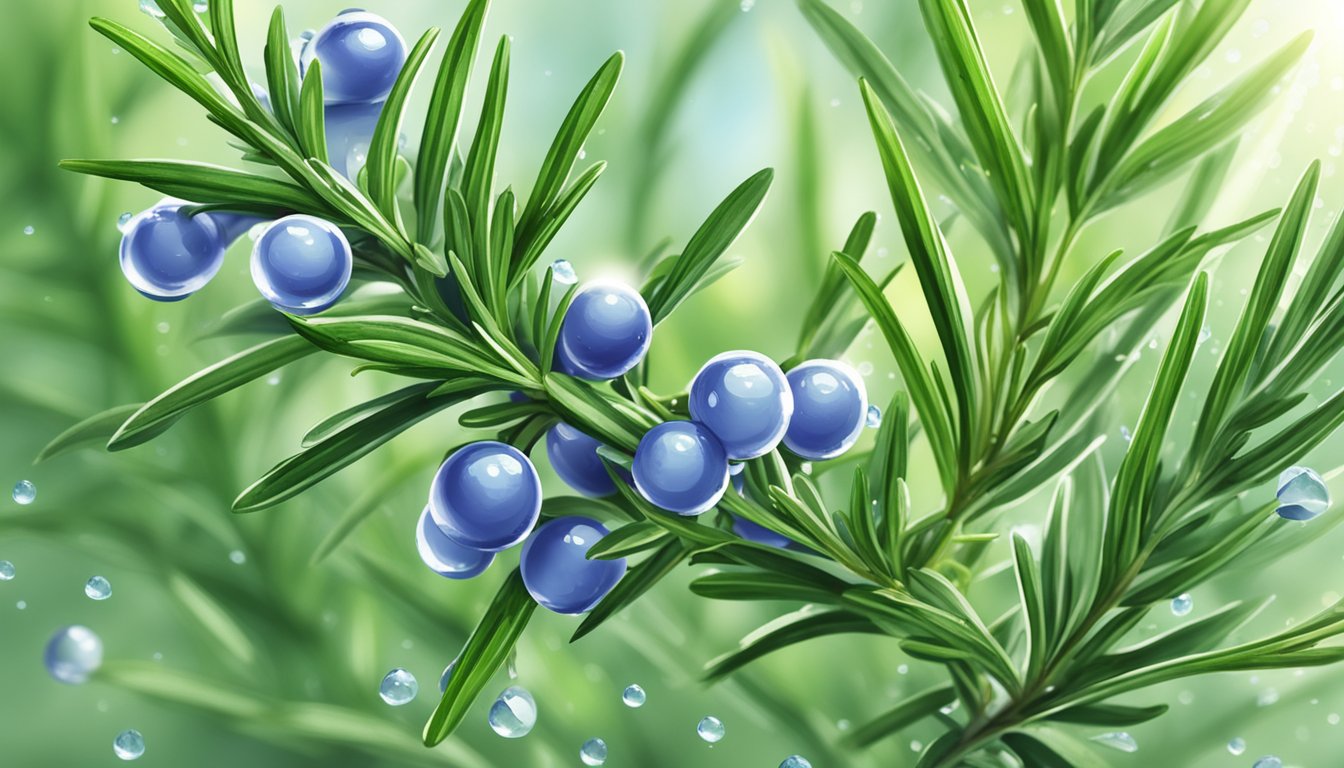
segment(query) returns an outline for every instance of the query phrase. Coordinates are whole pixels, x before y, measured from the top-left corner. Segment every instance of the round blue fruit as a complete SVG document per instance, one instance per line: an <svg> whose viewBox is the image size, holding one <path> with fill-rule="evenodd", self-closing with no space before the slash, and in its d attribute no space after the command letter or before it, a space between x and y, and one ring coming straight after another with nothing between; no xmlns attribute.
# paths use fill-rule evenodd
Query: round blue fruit
<svg viewBox="0 0 1344 768"><path fill-rule="evenodd" d="M407 58L407 45L399 32L385 18L363 11L351 10L342 13L321 29L302 50L301 67L305 72L314 59L320 61L324 100L329 104L380 101L388 96Z"/></svg>
<svg viewBox="0 0 1344 768"><path fill-rule="evenodd" d="M337 301L349 283L353 266L352 250L345 236L338 227L326 221L307 215L291 215L275 221L256 241L252 254L251 271L254 282L262 295L278 309L296 315L313 314L327 309Z"/></svg>
<svg viewBox="0 0 1344 768"><path fill-rule="evenodd" d="M520 570L526 588L538 604L558 614L577 614L589 611L618 583L628 567L624 558L609 560L588 560L587 551L609 531L597 521L582 516L568 516L554 519L540 527L525 543L520 556Z"/></svg>
<svg viewBox="0 0 1344 768"><path fill-rule="evenodd" d="M120 248L120 262L124 275L135 289L149 298L161 301L177 301L193 293L209 282L222 266L225 248L219 229L214 220L206 215L187 216L174 204L160 204L141 213L125 226Z"/></svg>
<svg viewBox="0 0 1344 768"><path fill-rule="evenodd" d="M427 505L419 518L416 533L417 548L423 562L432 570L442 576L454 579L469 579L483 572L493 561L494 553L463 547L444 534L433 518Z"/></svg>
<svg viewBox="0 0 1344 768"><path fill-rule="evenodd" d="M324 109L328 162L340 174L354 180L366 164L369 150L384 102L329 105Z"/></svg>
<svg viewBox="0 0 1344 768"><path fill-rule="evenodd" d="M787 377L794 399L794 411L783 441L787 448L800 457L811 460L821 460L833 458L845 452L856 442L865 424L868 405L866 391L860 376L849 366L834 360L810 360L790 370Z"/></svg>
<svg viewBox="0 0 1344 768"><path fill-rule="evenodd" d="M633 463L633 478L637 489L645 499L659 508L681 515L698 515L713 507L723 495L729 480L727 454L718 439L702 425L688 421L670 421L660 424L647 432L638 444Z"/></svg>
<svg viewBox="0 0 1344 768"><path fill-rule="evenodd" d="M493 441L481 441L463 447L452 454L439 468L432 482L430 497L430 509L434 520L445 534L459 545L488 552L499 551L518 544L531 532L539 517L542 495L538 474L528 458L511 445Z"/></svg>
<svg viewBox="0 0 1344 768"><path fill-rule="evenodd" d="M602 445L598 440L564 423L557 423L547 432L546 445L548 458L557 475L569 486L583 495L591 497L603 497L616 493L616 488L596 450Z"/></svg>
<svg viewBox="0 0 1344 768"><path fill-rule="evenodd" d="M708 428L722 443L730 460L744 460L759 457L773 450L783 437L793 412L793 397L788 381L779 366L763 355L748 350L722 353L708 361L696 375L691 384L688 401L691 418Z"/></svg>
<svg viewBox="0 0 1344 768"><path fill-rule="evenodd" d="M596 283L586 286L574 296L562 322L556 352L557 367L564 373L592 380L611 379L622 375L637 365L649 349L653 330L650 312L640 293L628 286L611 283Z"/></svg>

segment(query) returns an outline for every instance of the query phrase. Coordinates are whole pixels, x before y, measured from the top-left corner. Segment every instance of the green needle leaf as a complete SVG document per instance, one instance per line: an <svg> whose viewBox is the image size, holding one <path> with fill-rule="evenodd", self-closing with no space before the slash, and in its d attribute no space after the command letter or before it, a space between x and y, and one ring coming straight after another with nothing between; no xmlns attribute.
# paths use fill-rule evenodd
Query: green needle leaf
<svg viewBox="0 0 1344 768"><path fill-rule="evenodd" d="M383 107L369 147L366 168L370 198L389 220L400 223L400 214L396 201L398 143L407 99L426 57L437 39L440 30L432 27L424 33L411 50Z"/></svg>

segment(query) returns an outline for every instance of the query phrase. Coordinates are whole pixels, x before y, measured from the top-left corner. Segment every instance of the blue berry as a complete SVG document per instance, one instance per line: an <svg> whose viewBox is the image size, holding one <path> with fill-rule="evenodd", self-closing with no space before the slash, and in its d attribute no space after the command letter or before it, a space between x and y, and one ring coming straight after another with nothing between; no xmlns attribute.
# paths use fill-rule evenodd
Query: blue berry
<svg viewBox="0 0 1344 768"><path fill-rule="evenodd" d="M547 432L546 445L548 458L557 475L569 486L583 495L594 497L604 497L616 492L616 488L597 450L602 444L597 440L564 423L557 423Z"/></svg>
<svg viewBox="0 0 1344 768"><path fill-rule="evenodd" d="M177 301L193 293L209 282L222 266L225 247L218 227L213 219L206 215L186 216L176 204L160 204L142 213L127 223L120 247L120 261L123 273L134 288L147 297L161 301Z"/></svg>
<svg viewBox="0 0 1344 768"><path fill-rule="evenodd" d="M567 516L554 519L540 527L526 542L521 552L520 569L525 586L538 604L560 614L577 614L589 611L612 589L625 573L627 566L625 558L610 560L588 560L586 555L590 547L607 535L608 530L597 521L582 516Z"/></svg>
<svg viewBox="0 0 1344 768"><path fill-rule="evenodd" d="M334 105L329 105L324 109L328 162L340 174L350 179L356 179L366 163L369 150L384 102Z"/></svg>
<svg viewBox="0 0 1344 768"><path fill-rule="evenodd" d="M278 309L292 314L305 315L319 312L333 305L345 289L351 277L353 264L351 248L345 236L338 227L326 221L307 215L291 215L276 221L259 237L253 249L251 271L254 282L262 295Z"/></svg>
<svg viewBox="0 0 1344 768"><path fill-rule="evenodd" d="M351 10L342 13L321 29L302 50L301 67L305 72L314 59L320 60L324 98L327 103L371 102L383 100L388 96L407 58L407 45L399 32L386 19L371 13Z"/></svg>
<svg viewBox="0 0 1344 768"><path fill-rule="evenodd" d="M811 460L821 460L833 458L845 452L855 443L865 424L868 405L865 388L860 376L849 366L833 360L812 360L803 363L791 370L787 376L794 397L794 412L783 441L787 448L800 457Z"/></svg>
<svg viewBox="0 0 1344 768"><path fill-rule="evenodd" d="M417 523L416 536L417 549L422 560L431 570L445 577L455 579L468 579L480 574L492 563L495 554L461 546L444 534L432 517L430 510L427 505Z"/></svg>
<svg viewBox="0 0 1344 768"><path fill-rule="evenodd" d="M496 441L480 441L457 450L439 468L433 480L430 495L430 509L434 520L445 534L459 545L483 551L499 551L518 544L531 532L539 517L542 496L539 478L531 461L514 447Z"/></svg>
<svg viewBox="0 0 1344 768"><path fill-rule="evenodd" d="M650 311L640 294L628 286L610 283L595 283L587 286L577 293L567 310L561 326L556 352L557 367L564 373L592 380L612 379L622 375L637 365L649 349L653 330Z"/></svg>
<svg viewBox="0 0 1344 768"><path fill-rule="evenodd" d="M708 428L722 443L730 460L744 460L759 457L773 450L783 437L793 411L793 396L784 372L769 358L751 351L737 351L720 354L706 363L692 381L688 401L691 418Z"/></svg>
<svg viewBox="0 0 1344 768"><path fill-rule="evenodd" d="M651 503L660 508L681 515L698 515L713 507L719 500L727 487L729 478L727 457L723 447L716 437L701 425L688 421L670 421L660 424L647 432L638 444L633 463L633 477L637 490Z"/></svg>

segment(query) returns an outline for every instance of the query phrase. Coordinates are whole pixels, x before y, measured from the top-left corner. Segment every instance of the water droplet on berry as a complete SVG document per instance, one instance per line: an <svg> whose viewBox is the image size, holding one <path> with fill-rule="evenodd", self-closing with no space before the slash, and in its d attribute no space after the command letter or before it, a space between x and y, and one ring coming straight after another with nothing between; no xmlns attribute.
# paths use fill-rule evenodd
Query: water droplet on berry
<svg viewBox="0 0 1344 768"><path fill-rule="evenodd" d="M1237 737L1230 740L1227 744L1227 751L1234 756L1238 756L1244 753L1246 749L1246 744L1243 738Z"/></svg>
<svg viewBox="0 0 1344 768"><path fill-rule="evenodd" d="M114 754L123 761L131 761L140 758L145 752L144 740L140 732L133 729L128 729L117 735L113 743Z"/></svg>
<svg viewBox="0 0 1344 768"><path fill-rule="evenodd" d="M812 768L812 764L805 758L800 755L795 754L788 757L780 763L779 768Z"/></svg>
<svg viewBox="0 0 1344 768"><path fill-rule="evenodd" d="M15 484L12 493L12 497L15 502L21 505L26 505L30 504L35 500L37 491L34 483L28 480L22 480Z"/></svg>
<svg viewBox="0 0 1344 768"><path fill-rule="evenodd" d="M1188 593L1184 593L1171 600L1171 610L1174 615L1180 617L1188 615L1191 611L1193 607L1193 599Z"/></svg>
<svg viewBox="0 0 1344 768"><path fill-rule="evenodd" d="M416 696L418 692L418 684L414 676L406 670L401 668L391 670L383 679L379 689L379 694L383 701L392 706L400 706L410 703Z"/></svg>
<svg viewBox="0 0 1344 768"><path fill-rule="evenodd" d="M640 685L636 684L631 684L624 689L622 696L622 700L627 707L634 708L639 708L646 702L646 693Z"/></svg>
<svg viewBox="0 0 1344 768"><path fill-rule="evenodd" d="M491 707L488 718L489 724L496 733L506 738L520 738L526 736L535 725L537 718L537 710L534 698L527 690L517 686L510 686L501 693Z"/></svg>
<svg viewBox="0 0 1344 768"><path fill-rule="evenodd" d="M93 600L100 601L108 599L112 593L112 588L110 582L105 577L99 576L92 576L86 583L84 590L86 596Z"/></svg>
<svg viewBox="0 0 1344 768"><path fill-rule="evenodd" d="M572 265L568 260L562 259L557 259L551 264L552 274L552 279L556 282L568 285L575 284L578 280L577 275Z"/></svg>
<svg viewBox="0 0 1344 768"><path fill-rule="evenodd" d="M58 681L69 684L80 684L86 682L89 676L101 666L103 655L103 647L100 639L91 629L76 625L62 628L56 631L49 640L44 652L44 663L49 674Z"/></svg>
<svg viewBox="0 0 1344 768"><path fill-rule="evenodd" d="M608 750L605 741L599 738L593 738L586 741L583 745L580 751L580 757L583 763L588 766L599 766L604 764L607 758Z"/></svg>
<svg viewBox="0 0 1344 768"><path fill-rule="evenodd" d="M7 581L11 580L15 577L16 571L12 562L5 560L0 560L0 581Z"/></svg>
<svg viewBox="0 0 1344 768"><path fill-rule="evenodd" d="M712 744L721 741L725 735L725 728L722 722L718 718L711 716L705 716L698 724L696 730L700 738L706 742Z"/></svg>
<svg viewBox="0 0 1344 768"><path fill-rule="evenodd" d="M1132 753L1138 751L1138 744L1130 734L1126 732L1111 732L1099 735L1092 738L1093 741L1123 752Z"/></svg>

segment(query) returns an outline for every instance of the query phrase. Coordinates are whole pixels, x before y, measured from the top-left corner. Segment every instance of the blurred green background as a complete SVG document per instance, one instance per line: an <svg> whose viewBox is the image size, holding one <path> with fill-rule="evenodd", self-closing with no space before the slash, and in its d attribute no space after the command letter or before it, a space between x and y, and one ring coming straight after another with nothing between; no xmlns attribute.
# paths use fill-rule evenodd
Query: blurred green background
<svg viewBox="0 0 1344 768"><path fill-rule="evenodd" d="M144 766L442 765L575 766L584 739L605 738L612 766L772 766L797 751L818 767L912 764L911 740L931 738L927 723L860 755L838 751L836 738L942 674L901 656L894 642L842 636L777 653L712 689L697 682L701 665L789 606L711 603L689 595L685 567L601 631L569 646L576 620L540 611L520 646L516 681L536 695L541 719L528 738L504 741L487 727L483 699L451 742L431 751L419 746L420 728L437 699L437 682L517 554L506 554L483 578L461 584L437 578L418 563L411 532L439 454L465 437L451 412L429 420L345 472L281 507L242 518L227 511L235 493L297 447L300 435L327 414L396 386L381 373L349 378L349 361L311 358L193 413L165 437L123 454L86 451L31 465L46 441L80 418L113 405L141 401L246 342L198 338L226 310L254 297L243 240L212 285L187 302L146 302L125 283L116 264L117 216L155 202L152 191L59 173L60 157L164 157L235 163L236 154L194 105L87 28L86 17L105 14L165 40L133 0L7 4L8 44L0 49L3 212L0 216L0 480L36 482L35 504L0 503L0 558L14 562L18 577L0 584L0 765L114 765L110 741L125 727L141 730L148 745ZM513 70L500 161L499 182L526 188L573 96L613 49L629 57L617 94L585 152L611 167L549 252L574 263L581 276L637 276L641 257L667 236L676 248L734 183L767 164L778 170L765 210L731 252L746 263L660 326L652 354L655 390L679 389L707 356L738 347L786 356L825 258L864 209L879 211L876 260L904 258L856 88L788 1L495 0L485 37L513 36ZM1306 27L1318 32L1312 50L1247 133L1208 223L1211 228L1281 204L1310 159L1323 160L1323 180L1307 242L1313 250L1344 201L1344 6L1336 0L1256 0L1233 32L1176 97L1167 118L1186 109ZM1139 753L1105 752L1113 765L1239 766L1272 752L1294 767L1339 765L1344 754L1344 668L1188 680L1144 695L1173 705L1168 716L1133 730ZM1280 564L1227 574L1194 592L1195 616L1233 599L1278 596L1243 636L1288 624L1344 593L1344 532L1322 520L1317 541ZM913 84L939 98L945 92L913 0L837 0L836 6L876 42ZM1176 182L1111 214L1087 232L1067 269L1075 275L1112 247L1138 252L1154 242L1180 188ZM55 684L42 669L41 648L54 628L77 622L94 628L106 643L106 673L81 688ZM1213 281L1211 356L1234 322L1267 236L1262 233L1220 256ZM1030 38L1020 7L1012 2L969 0L1001 84ZM411 38L428 25L452 28L462 0L399 0L374 7ZM880 340L865 332L848 354L880 403L895 389L894 365ZM1112 404L1112 436L1134 421L1157 354L1144 354ZM955 225L948 236L974 295L995 279L980 243ZM377 511L330 556L315 564L312 554L350 503L375 504ZM417 675L422 695L396 710L377 699L378 680L397 665ZM257 73L269 4L238 0L238 27ZM348 0L292 0L285 4L291 30L320 26ZM909 269L889 291L897 307L933 343ZM726 723L727 738L711 748L695 737L695 722L709 713ZM1012 583L990 571L972 589L972 598L992 604ZM1325 472L1344 462L1344 436L1335 436L1309 462ZM1042 504L1029 500L999 523L1031 527L1044 519ZM97 604L83 596L83 582L96 573L111 579L113 598ZM646 707L627 710L619 693L634 681L649 692ZM1344 383L1344 365L1336 364L1317 394ZM479 66L468 99L469 119L481 94ZM1239 735L1249 747L1234 758L1224 744ZM815 141L819 160L808 163L805 142ZM502 671L488 694L511 684ZM1159 607L1154 623L1176 621Z"/></svg>

